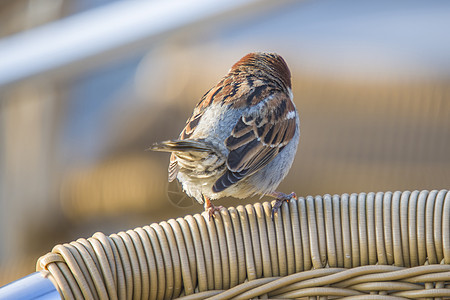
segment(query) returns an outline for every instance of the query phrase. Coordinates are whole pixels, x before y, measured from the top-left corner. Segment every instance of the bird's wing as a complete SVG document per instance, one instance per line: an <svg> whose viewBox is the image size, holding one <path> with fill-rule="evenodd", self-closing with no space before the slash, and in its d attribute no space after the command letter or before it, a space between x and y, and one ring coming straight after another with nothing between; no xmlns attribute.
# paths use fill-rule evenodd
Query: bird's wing
<svg viewBox="0 0 450 300"><path fill-rule="evenodd" d="M224 103L227 105L231 104L231 100L239 100L245 98L247 90L238 84L239 80L239 76L246 76L242 75L234 75L228 74L215 86L206 92L195 107L191 117L187 120L186 124L179 137L179 140L184 140L189 139L195 130L207 108L214 103ZM177 162L176 155L172 153L169 166L169 182L173 181L177 176L180 167Z"/></svg>
<svg viewBox="0 0 450 300"><path fill-rule="evenodd" d="M174 153L171 153L169 166L168 171L168 181L171 182L176 178L180 169L180 167L177 162L176 157Z"/></svg>
<svg viewBox="0 0 450 300"><path fill-rule="evenodd" d="M284 92L272 90L268 97L266 92L261 92L257 95L253 95L250 108L239 120L233 129L230 136L225 141L226 146L230 152L227 159L227 170L215 183L213 187L213 192L219 192L234 184L243 178L256 172L268 164L294 137L297 125L296 122L296 110L294 105L288 95Z"/></svg>

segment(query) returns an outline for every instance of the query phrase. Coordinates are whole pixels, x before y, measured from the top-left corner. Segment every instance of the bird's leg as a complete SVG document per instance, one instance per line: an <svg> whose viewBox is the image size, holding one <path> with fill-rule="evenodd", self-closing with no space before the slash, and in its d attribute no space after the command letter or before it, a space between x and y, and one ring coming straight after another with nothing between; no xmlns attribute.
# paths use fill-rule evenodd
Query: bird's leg
<svg viewBox="0 0 450 300"><path fill-rule="evenodd" d="M224 207L222 206L214 206L209 198L202 195L202 196L204 200L204 204L205 212L207 212L209 216L209 220L211 220L211 216L212 218L214 216L216 211L218 212Z"/></svg>
<svg viewBox="0 0 450 300"><path fill-rule="evenodd" d="M279 210L284 201L288 202L292 199L296 199L297 201L297 197L295 193L293 192L290 194L285 194L281 192L274 191L274 192L267 194L267 195L275 198L276 200L275 204L272 207L272 219L274 218L274 214Z"/></svg>

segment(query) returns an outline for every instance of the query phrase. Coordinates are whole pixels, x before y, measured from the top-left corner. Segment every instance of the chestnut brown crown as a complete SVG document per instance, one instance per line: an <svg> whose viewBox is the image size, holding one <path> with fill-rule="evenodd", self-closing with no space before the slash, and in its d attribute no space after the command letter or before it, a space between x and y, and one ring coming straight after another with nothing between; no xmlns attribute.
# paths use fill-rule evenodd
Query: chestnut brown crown
<svg viewBox="0 0 450 300"><path fill-rule="evenodd" d="M285 88L291 89L291 74L289 69L284 59L279 55L275 53L257 52L247 54L232 66L230 73L249 72L249 69L251 69L255 72L264 72L268 75L274 80L280 80Z"/></svg>

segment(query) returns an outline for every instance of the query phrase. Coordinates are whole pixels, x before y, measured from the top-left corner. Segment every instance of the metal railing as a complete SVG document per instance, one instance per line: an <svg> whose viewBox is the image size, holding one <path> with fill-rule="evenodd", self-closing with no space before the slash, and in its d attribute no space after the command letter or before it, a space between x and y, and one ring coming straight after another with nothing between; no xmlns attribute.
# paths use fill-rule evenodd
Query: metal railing
<svg viewBox="0 0 450 300"><path fill-rule="evenodd" d="M222 0L218 1L196 0L172 0L170 1L121 1L65 18L37 28L4 38L0 40L0 87L8 85L34 76L48 74L67 74L67 67L71 66L70 73L78 72L94 66L100 63L105 63L119 57L128 56L147 50L149 46L156 42L167 38L176 33L196 26L210 24L223 18L249 15L277 5L285 5L291 1L273 3L267 0Z"/></svg>

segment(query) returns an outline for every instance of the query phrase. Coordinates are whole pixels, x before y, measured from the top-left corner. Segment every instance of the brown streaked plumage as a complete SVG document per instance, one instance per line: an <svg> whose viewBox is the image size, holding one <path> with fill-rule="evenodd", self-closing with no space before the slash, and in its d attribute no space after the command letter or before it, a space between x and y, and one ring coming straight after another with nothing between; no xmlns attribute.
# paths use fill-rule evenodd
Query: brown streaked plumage
<svg viewBox="0 0 450 300"><path fill-rule="evenodd" d="M212 215L216 209L210 201L226 196L242 198L256 194L273 196L278 199L274 211L280 206L282 201L295 197L294 193L287 195L274 190L287 174L295 155L300 134L298 113L292 100L290 70L281 56L273 53L250 53L234 64L226 76L203 96L188 120L178 139L154 144L151 150L171 152L169 171L169 182L177 178L182 184L184 191L201 203L205 202L205 208Z"/></svg>

